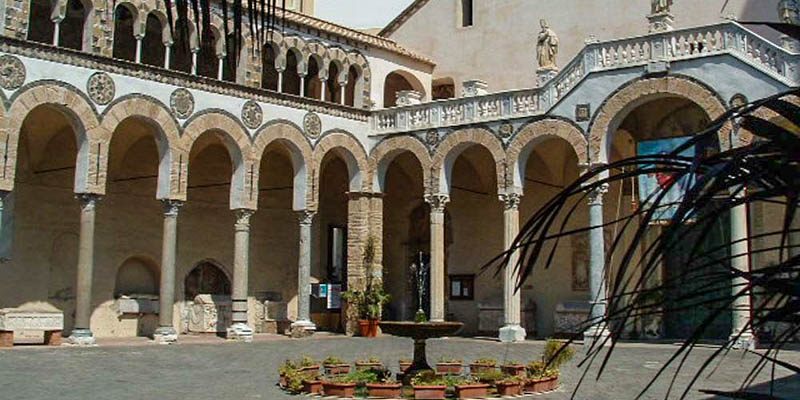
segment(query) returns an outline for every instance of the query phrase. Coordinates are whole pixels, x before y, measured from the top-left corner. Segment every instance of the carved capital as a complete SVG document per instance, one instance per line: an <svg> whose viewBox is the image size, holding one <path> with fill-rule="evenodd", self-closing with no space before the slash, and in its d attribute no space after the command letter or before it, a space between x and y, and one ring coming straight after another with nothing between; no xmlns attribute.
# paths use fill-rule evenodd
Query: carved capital
<svg viewBox="0 0 800 400"><path fill-rule="evenodd" d="M180 200L164 199L166 200L162 200L164 207L164 215L167 217L174 217L178 216L179 210L184 204L184 202Z"/></svg>
<svg viewBox="0 0 800 400"><path fill-rule="evenodd" d="M425 202L429 204L431 208L431 212L443 213L446 205L450 200L449 196L444 194L427 194L424 198Z"/></svg>
<svg viewBox="0 0 800 400"><path fill-rule="evenodd" d="M298 219L299 222L301 226L308 226L312 225L313 219L316 214L316 212L311 210L301 210L296 212Z"/></svg>
<svg viewBox="0 0 800 400"><path fill-rule="evenodd" d="M255 212L254 210L246 209L238 209L234 210L236 219L235 227L237 231L249 230L250 224L250 218Z"/></svg>
<svg viewBox="0 0 800 400"><path fill-rule="evenodd" d="M80 206L83 211L94 211L96 207L96 203L102 199L102 196L97 194L82 193L80 194L76 194L76 198L79 202Z"/></svg>
<svg viewBox="0 0 800 400"><path fill-rule="evenodd" d="M499 195L499 200L503 202L506 210L518 210L521 199L521 195L518 193L505 193Z"/></svg>
<svg viewBox="0 0 800 400"><path fill-rule="evenodd" d="M606 183L600 186L589 191L589 206L598 205L603 205L603 197L608 191L609 187Z"/></svg>

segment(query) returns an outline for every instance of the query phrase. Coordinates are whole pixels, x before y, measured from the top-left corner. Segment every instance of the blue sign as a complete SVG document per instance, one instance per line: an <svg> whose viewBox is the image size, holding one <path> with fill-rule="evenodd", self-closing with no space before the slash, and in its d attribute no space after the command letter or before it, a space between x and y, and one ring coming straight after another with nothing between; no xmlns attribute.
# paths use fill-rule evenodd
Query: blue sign
<svg viewBox="0 0 800 400"><path fill-rule="evenodd" d="M639 196L643 207L652 207L652 201L661 196L663 190L668 190L661 200L661 207L654 212L653 223L666 224L671 223L688 187L693 182L693 177L684 176L676 183L674 174L664 173L652 173L645 175L639 175ZM669 154L692 138L689 137L673 138L638 142L637 149L639 156L662 154ZM692 146L679 154L682 156L693 157L695 152Z"/></svg>

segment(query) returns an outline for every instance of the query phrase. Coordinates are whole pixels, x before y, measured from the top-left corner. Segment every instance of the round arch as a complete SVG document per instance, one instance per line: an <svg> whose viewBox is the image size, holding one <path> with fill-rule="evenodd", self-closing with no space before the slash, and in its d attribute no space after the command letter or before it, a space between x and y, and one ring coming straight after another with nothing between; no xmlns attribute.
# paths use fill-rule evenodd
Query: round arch
<svg viewBox="0 0 800 400"><path fill-rule="evenodd" d="M407 71L401 70L394 70L387 74L384 80L383 89L383 106L387 108L396 106L396 100L397 93L401 91L412 90L416 91L422 94L421 100L426 99L426 91L423 85L414 75Z"/></svg>
<svg viewBox="0 0 800 400"><path fill-rule="evenodd" d="M437 193L450 195L453 165L460 154L470 146L477 145L484 147L490 152L495 162L495 170L497 177L498 193L503 193L505 186L505 152L501 143L491 132L483 128L468 128L448 134L438 146L431 163L433 174L430 189Z"/></svg>
<svg viewBox="0 0 800 400"><path fill-rule="evenodd" d="M368 170L368 163L366 153L358 141L350 135L344 132L332 132L324 136L315 146L313 156L314 176L314 182L319 182L322 162L325 156L330 152L334 152L347 164L349 179L349 191L355 192L367 191L366 180L362 177ZM314 197L314 204L316 204L319 196L318 190L315 190ZM314 188L319 187L315 183Z"/></svg>
<svg viewBox="0 0 800 400"><path fill-rule="evenodd" d="M584 135L579 128L564 120L546 119L531 123L522 128L514 137L508 147L506 160L510 170L506 178L508 182L507 190L513 188L521 193L524 186L524 176L528 160L535 147L549 138L561 138L570 144L576 155L579 163L588 163L588 143Z"/></svg>
<svg viewBox="0 0 800 400"><path fill-rule="evenodd" d="M394 159L401 154L406 151L413 154L422 167L423 185L427 187L430 182L431 172L430 174L432 161L427 149L417 138L410 136L398 136L380 142L373 150L369 158L369 164L368 185L376 193L385 193L386 187L386 177L389 167Z"/></svg>
<svg viewBox="0 0 800 400"><path fill-rule="evenodd" d="M714 120L723 114L726 110L724 103L713 90L698 82L686 77L672 76L657 78L645 78L629 82L605 100L594 116L589 128L590 138L589 142L591 159L592 163L603 163L609 161L609 152L613 134L631 111L647 102L661 98L678 97L686 99L696 104L708 114L710 120ZM728 137L731 127L727 126L719 131L721 147L726 148L730 145Z"/></svg>
<svg viewBox="0 0 800 400"><path fill-rule="evenodd" d="M308 166L313 162L313 150L299 128L287 122L280 121L265 125L256 134L253 145L254 163L259 166L266 150L269 145L275 142L279 142L287 148L290 155L294 173L293 184L293 210L306 210L310 202L308 189L311 178ZM258 168L256 175L253 180L255 186L259 182L260 168Z"/></svg>

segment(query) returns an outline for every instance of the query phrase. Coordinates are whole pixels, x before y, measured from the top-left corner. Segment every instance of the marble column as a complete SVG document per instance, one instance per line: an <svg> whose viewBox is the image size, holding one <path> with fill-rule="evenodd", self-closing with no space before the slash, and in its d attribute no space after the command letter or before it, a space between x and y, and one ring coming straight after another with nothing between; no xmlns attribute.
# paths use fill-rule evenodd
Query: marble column
<svg viewBox="0 0 800 400"><path fill-rule="evenodd" d="M590 244L590 268L589 275L590 301L591 307L590 318L593 325L584 332L584 340L586 345L591 345L596 341L605 339L609 333L604 321L606 314L607 303L606 256L605 251L603 197L608 190L607 185L592 191L589 195L589 221L591 229L589 234Z"/></svg>
<svg viewBox="0 0 800 400"><path fill-rule="evenodd" d="M201 49L197 48L195 49L191 49L191 56L192 62L191 66L190 71L192 75L197 75L198 73L198 54L200 50Z"/></svg>
<svg viewBox="0 0 800 400"><path fill-rule="evenodd" d="M749 285L748 278L737 276L732 279L732 293L734 297L732 305L732 330L730 338L732 347L736 349L745 349L750 350L755 349L756 341L749 324L751 317L750 295L749 291L742 295L738 294ZM750 271L750 257L748 233L748 219L747 203L732 208L730 222L731 236L731 268L747 275ZM739 191L734 196L745 196L744 191Z"/></svg>
<svg viewBox="0 0 800 400"><path fill-rule="evenodd" d="M505 343L520 342L526 339L526 331L521 325L521 293L517 288L520 271L516 268L519 254L515 251L510 258L504 272L504 325L499 332L499 339ZM504 216L504 250L510 249L519 231L519 213L520 195L516 193L508 193L499 196L505 207Z"/></svg>
<svg viewBox="0 0 800 400"><path fill-rule="evenodd" d="M277 92L279 93L283 93L283 76L284 70L280 69L276 69L277 75L278 75L277 88Z"/></svg>
<svg viewBox="0 0 800 400"><path fill-rule="evenodd" d="M172 47L172 43L164 43L165 47L164 68L165 69L169 69L170 67L171 51Z"/></svg>
<svg viewBox="0 0 800 400"><path fill-rule="evenodd" d="M305 97L305 91L306 79L306 75L302 74L300 74L300 87L299 96L301 97Z"/></svg>
<svg viewBox="0 0 800 400"><path fill-rule="evenodd" d="M94 267L94 244L95 222L95 208L102 196L91 194L78 194L77 198L81 208L76 292L76 306L74 327L68 341L73 344L82 345L93 345L95 341L90 326L92 307L93 273Z"/></svg>
<svg viewBox="0 0 800 400"><path fill-rule="evenodd" d="M137 63L141 63L142 51L142 46L144 37L143 33L142 35L135 35L136 43L135 62Z"/></svg>
<svg viewBox="0 0 800 400"><path fill-rule="evenodd" d="M324 77L320 77L321 86L321 90L320 101L326 101L326 93L327 87L326 89L327 81L327 77L323 78Z"/></svg>
<svg viewBox="0 0 800 400"><path fill-rule="evenodd" d="M346 88L347 82L340 82L340 104L345 106L346 102Z"/></svg>
<svg viewBox="0 0 800 400"><path fill-rule="evenodd" d="M227 338L249 342L252 341L253 333L252 328L247 325L248 299L249 249L250 223L250 217L254 214L254 210L243 209L234 210L236 215L234 246L234 267L232 297L232 326L227 329Z"/></svg>
<svg viewBox="0 0 800 400"><path fill-rule="evenodd" d="M296 336L295 331L299 330L306 334L310 333L316 330L315 325L311 322L310 313L310 294L311 252L311 233L313 221L316 212L309 210L302 210L297 212L299 223L299 242L298 265L298 300L297 319L292 325L293 336Z"/></svg>
<svg viewBox="0 0 800 400"><path fill-rule="evenodd" d="M425 201L431 206L430 218L431 254L430 277L430 301L431 303L429 320L435 322L441 322L445 320L445 257L444 251L445 239L444 237L445 207L449 200L449 196L444 194L430 194L425 196Z"/></svg>
<svg viewBox="0 0 800 400"><path fill-rule="evenodd" d="M217 55L218 59L218 64L217 69L218 67L217 75L217 79L219 80L223 80L224 76L224 69L225 55Z"/></svg>
<svg viewBox="0 0 800 400"><path fill-rule="evenodd" d="M60 42L60 25L64 18L65 17L58 17L54 19L53 18L54 28L53 40L52 42L53 46L59 46Z"/></svg>
<svg viewBox="0 0 800 400"><path fill-rule="evenodd" d="M159 326L154 333L154 341L163 344L169 344L177 341L178 335L173 325L173 309L175 301L175 288L177 241L178 212L184 202L177 200L164 200L164 213L160 283L159 306Z"/></svg>

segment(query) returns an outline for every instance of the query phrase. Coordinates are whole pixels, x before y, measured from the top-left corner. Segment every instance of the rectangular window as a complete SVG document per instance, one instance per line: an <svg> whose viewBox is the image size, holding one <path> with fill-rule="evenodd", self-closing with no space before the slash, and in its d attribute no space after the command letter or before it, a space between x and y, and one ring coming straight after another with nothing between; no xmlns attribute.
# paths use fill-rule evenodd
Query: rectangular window
<svg viewBox="0 0 800 400"><path fill-rule="evenodd" d="M462 27L468 27L473 26L473 0L461 0L462 4Z"/></svg>
<svg viewBox="0 0 800 400"><path fill-rule="evenodd" d="M449 298L452 300L474 300L474 285L475 275L452 275L449 277L450 285L450 294Z"/></svg>

